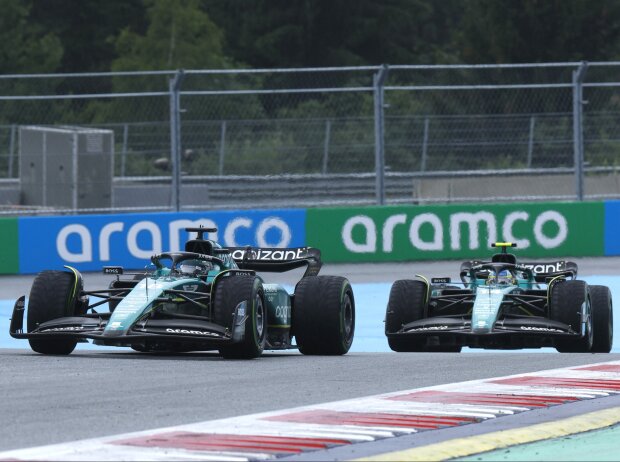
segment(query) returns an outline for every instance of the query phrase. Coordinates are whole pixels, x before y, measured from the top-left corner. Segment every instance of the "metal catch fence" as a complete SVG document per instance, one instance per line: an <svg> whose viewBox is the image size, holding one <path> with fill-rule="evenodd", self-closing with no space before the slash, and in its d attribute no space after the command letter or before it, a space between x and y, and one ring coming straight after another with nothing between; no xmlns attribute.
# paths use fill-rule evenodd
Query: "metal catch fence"
<svg viewBox="0 0 620 462"><path fill-rule="evenodd" d="M0 76L0 203L6 213L125 211L294 206L557 199L579 200L620 197L620 184L617 180L620 116L620 63L581 63L504 65L396 66L298 69L210 70ZM47 135L32 141L29 126L44 130L95 129L113 134L110 174L111 193L97 183L102 168L77 151L71 177L63 174L70 166L48 160L71 148L47 144ZM89 192L88 200L61 203L56 199L63 188ZM24 194L24 187L42 171L48 172L40 194ZM59 172L47 170L52 164Z"/></svg>

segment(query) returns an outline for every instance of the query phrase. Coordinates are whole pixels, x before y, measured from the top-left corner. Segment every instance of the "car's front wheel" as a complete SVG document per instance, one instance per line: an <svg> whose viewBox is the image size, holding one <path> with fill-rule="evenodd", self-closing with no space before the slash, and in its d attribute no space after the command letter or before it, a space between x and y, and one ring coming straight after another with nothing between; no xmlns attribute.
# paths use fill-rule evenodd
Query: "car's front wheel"
<svg viewBox="0 0 620 462"><path fill-rule="evenodd" d="M27 313L27 328L30 333L43 323L54 319L76 315L77 301L78 292L83 288L77 286L76 277L73 273L62 271L43 271L36 276L32 285L29 297ZM30 338L29 342L33 351L44 354L65 355L69 354L76 348L77 340L72 338L56 338L42 339Z"/></svg>
<svg viewBox="0 0 620 462"><path fill-rule="evenodd" d="M385 335L398 332L405 324L421 319L423 316L428 289L426 284L422 281L418 280L397 280L392 285L389 296L385 319ZM415 338L407 338L403 336L393 337L388 337L388 345L393 351L400 352L409 352L424 351L424 340Z"/></svg>
<svg viewBox="0 0 620 462"><path fill-rule="evenodd" d="M263 353L265 347L267 335L267 314L264 299L264 293L261 279L255 276L228 276L218 282L215 291L213 311L214 315L214 322L223 326L233 329L233 317L235 308L245 301L244 324L245 333L241 342L219 348L220 354L226 359L250 359L258 357Z"/></svg>
<svg viewBox="0 0 620 462"><path fill-rule="evenodd" d="M561 322L570 326L573 331L582 335L580 337L562 338L557 339L555 344L557 351L566 353L573 352L590 352L593 344L593 333L591 300L589 287L585 281L575 280L556 282L551 289L549 304L549 317L554 320Z"/></svg>
<svg viewBox="0 0 620 462"><path fill-rule="evenodd" d="M595 353L610 353L613 342L613 309L611 292L608 287L599 285L592 285L590 288L592 315L593 339L593 343L591 351Z"/></svg>

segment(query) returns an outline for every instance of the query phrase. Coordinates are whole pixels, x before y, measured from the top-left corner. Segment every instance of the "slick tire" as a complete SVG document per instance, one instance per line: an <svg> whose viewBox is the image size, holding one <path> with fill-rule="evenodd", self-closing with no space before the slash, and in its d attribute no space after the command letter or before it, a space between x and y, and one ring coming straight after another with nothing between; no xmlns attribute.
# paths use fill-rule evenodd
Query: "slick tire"
<svg viewBox="0 0 620 462"><path fill-rule="evenodd" d="M292 328L300 353L307 355L343 355L348 352L353 342L355 326L355 304L352 287L346 278L338 276L309 276L301 279L296 285L292 313Z"/></svg>
<svg viewBox="0 0 620 462"><path fill-rule="evenodd" d="M83 289L76 286L76 279L73 273L61 271L43 271L36 276L33 282L29 297L27 313L27 328L29 333L35 330L40 324L58 318L76 315L76 296ZM75 348L78 340L69 338L37 339L30 338L29 342L33 351L43 354L58 355L69 355Z"/></svg>
<svg viewBox="0 0 620 462"><path fill-rule="evenodd" d="M386 335L398 332L403 325L423 318L427 294L428 287L423 281L415 280L396 280L391 288L388 303L386 310L385 325L385 333ZM400 352L420 352L424 351L425 340L416 338L394 337L388 337L388 344L393 351Z"/></svg>
<svg viewBox="0 0 620 462"><path fill-rule="evenodd" d="M593 285L590 288L592 315L593 337L593 344L591 350L594 353L608 353L611 351L613 342L613 309L611 292L607 286Z"/></svg>
<svg viewBox="0 0 620 462"><path fill-rule="evenodd" d="M590 352L593 344L593 334L591 300L589 287L585 281L575 280L570 280L557 283L552 286L551 291L549 305L549 317L554 320L568 325L576 332L581 332L582 328L582 318L581 314L582 310L582 304L586 302L586 310L588 317L585 328L585 335L579 338L561 338L556 340L555 345L556 349L560 352L566 353L575 352Z"/></svg>
<svg viewBox="0 0 620 462"><path fill-rule="evenodd" d="M245 334L241 342L219 348L219 352L225 359L252 359L260 356L264 351L267 335L267 311L264 299L264 292L261 280L255 276L229 276L221 279L216 285L213 310L214 322L220 325L233 329L233 316L236 306L245 301L247 302L245 320Z"/></svg>

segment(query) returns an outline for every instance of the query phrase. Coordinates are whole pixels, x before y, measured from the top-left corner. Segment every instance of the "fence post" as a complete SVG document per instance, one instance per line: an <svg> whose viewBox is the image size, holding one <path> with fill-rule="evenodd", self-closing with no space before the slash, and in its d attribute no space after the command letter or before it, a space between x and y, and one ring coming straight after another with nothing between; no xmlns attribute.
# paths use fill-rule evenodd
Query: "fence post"
<svg viewBox="0 0 620 462"><path fill-rule="evenodd" d="M128 143L128 125L126 122L123 126L123 137L121 157L121 170L120 175L121 177L125 177L126 169L126 159Z"/></svg>
<svg viewBox="0 0 620 462"><path fill-rule="evenodd" d="M572 75L573 95L573 135L574 157L575 179L576 199L583 202L584 188L584 154L583 131L583 82L588 65L588 62L582 61L578 69L573 71Z"/></svg>
<svg viewBox="0 0 620 462"><path fill-rule="evenodd" d="M422 152L420 168L420 171L426 171L427 165L428 150L429 128L429 124L430 122L428 117L425 117L424 124L423 139Z"/></svg>
<svg viewBox="0 0 620 462"><path fill-rule="evenodd" d="M181 185L180 178L181 167L180 163L181 141L180 112L180 89L184 76L184 70L178 70L174 76L169 81L170 103L170 126L171 148L172 180L172 184L171 207L176 211L180 211L180 189Z"/></svg>
<svg viewBox="0 0 620 462"><path fill-rule="evenodd" d="M377 205L385 205L385 172L384 117L384 85L388 72L388 66L384 64L373 77L374 107L375 148L375 159L376 181L375 190Z"/></svg>
<svg viewBox="0 0 620 462"><path fill-rule="evenodd" d="M10 137L9 153L8 172L8 178L13 178L13 173L14 155L16 136L16 131L17 127L14 123L12 126L11 124Z"/></svg>
<svg viewBox="0 0 620 462"><path fill-rule="evenodd" d="M322 165L322 174L324 175L327 173L329 153L330 140L331 136L331 120L327 119L326 121L324 139L324 145Z"/></svg>
<svg viewBox="0 0 620 462"><path fill-rule="evenodd" d="M226 132L227 126L226 120L223 120L221 124L220 136L219 157L218 172L219 176L222 176L224 171L225 149Z"/></svg>
<svg viewBox="0 0 620 462"><path fill-rule="evenodd" d="M535 115L530 117L529 134L528 142L527 163L527 168L531 168L533 159L534 139L535 127L536 119Z"/></svg>

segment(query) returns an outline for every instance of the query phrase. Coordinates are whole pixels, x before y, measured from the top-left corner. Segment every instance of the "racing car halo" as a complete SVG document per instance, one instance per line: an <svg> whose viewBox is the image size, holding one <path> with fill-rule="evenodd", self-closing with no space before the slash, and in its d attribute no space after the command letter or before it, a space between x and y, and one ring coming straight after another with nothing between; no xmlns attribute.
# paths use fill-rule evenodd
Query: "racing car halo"
<svg viewBox="0 0 620 462"><path fill-rule="evenodd" d="M102 290L84 291L82 276L76 269L66 266L66 271L42 271L33 281L26 310L25 296L20 297L15 304L10 325L10 336L20 339L28 339L32 349L37 353L66 355L72 352L78 342L87 342L90 338L96 345L127 346L142 352L156 351L173 352L218 350L226 358L254 358L260 356L264 349L281 350L295 348L308 355L341 355L347 353L353 341L355 322L355 306L352 288L348 280L339 276L317 276L321 267L320 250L313 248L226 248L202 236L217 229L202 228L185 228L198 234L186 242L184 251L162 253L151 258L151 266L147 271L129 272L114 266L104 267L102 272L115 276L108 288ZM292 295L279 285L266 283L256 272L282 272L307 266ZM22 331L26 311L27 332Z"/></svg>
<svg viewBox="0 0 620 462"><path fill-rule="evenodd" d="M515 255L507 252L508 247L517 247L514 243L497 242L491 245L502 250L493 255L490 261L469 261L462 263L460 270L461 283L453 283L449 277L430 278L415 274L415 279L397 281L392 285L386 312L385 331L390 348L398 352L414 352L429 351L460 352L462 347L493 349L509 349L554 347L560 352L610 352L613 340L613 320L611 292L607 286L589 285L584 281L577 279L577 264L569 261L559 261L544 263L518 263Z"/></svg>

